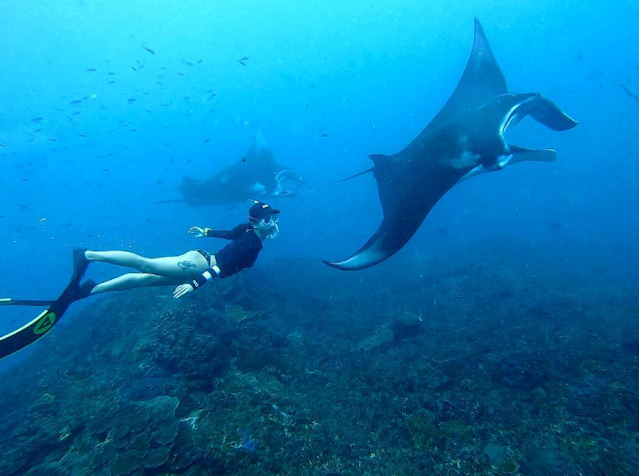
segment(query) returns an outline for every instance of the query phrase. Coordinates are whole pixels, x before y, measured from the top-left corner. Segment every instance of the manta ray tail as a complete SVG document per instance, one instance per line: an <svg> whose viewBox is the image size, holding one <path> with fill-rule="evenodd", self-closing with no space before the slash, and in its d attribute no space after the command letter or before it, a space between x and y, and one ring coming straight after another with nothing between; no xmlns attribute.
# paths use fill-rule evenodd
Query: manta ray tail
<svg viewBox="0 0 639 476"><path fill-rule="evenodd" d="M186 203L186 200L180 199L167 199L169 200L165 200L153 202L153 204L160 204L179 203Z"/></svg>

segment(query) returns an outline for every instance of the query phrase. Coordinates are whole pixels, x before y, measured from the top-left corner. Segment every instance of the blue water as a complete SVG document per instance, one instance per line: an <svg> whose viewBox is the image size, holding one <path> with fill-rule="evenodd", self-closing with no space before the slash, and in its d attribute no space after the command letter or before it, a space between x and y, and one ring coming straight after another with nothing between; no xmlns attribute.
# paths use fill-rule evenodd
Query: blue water
<svg viewBox="0 0 639 476"><path fill-rule="evenodd" d="M424 128L448 98L463 71L472 42L473 17L479 17L512 92L540 92L581 123L572 131L556 133L528 120L508 133L508 141L523 146L556 148L559 158L554 164L524 163L495 174L486 174L457 186L440 201L416 235L398 255L361 275L392 273L397 263L438 256L482 242L486 253L496 255L509 243L524 242L539 253L539 259L594 277L604 269L608 278L626 283L637 283L639 224L635 216L639 207L639 106L619 86L620 82L639 92L639 3L628 0L611 3L592 1L483 1L459 2L398 0L390 2L324 0L320 2L239 0L231 2L83 1L55 2L36 0L4 4L0 18L2 57L0 119L0 253L0 295L38 299L55 298L68 281L72 247L129 250L149 256L175 255L203 245L186 233L190 226L229 228L245 220L246 206L192 208L180 203L158 205L153 202L180 197L177 188L183 175L204 178L237 161L251 144L259 123L277 160L308 178L307 191L371 167L368 154L398 152ZM267 269L287 258L342 260L357 250L376 230L382 215L374 179L369 175L324 190L272 202L282 211L280 240L266 245L257 266ZM3 308L0 332L8 332L34 316L29 311ZM100 280L116 275L113 268L95 266L90 275ZM206 243L211 252L221 243Z"/></svg>

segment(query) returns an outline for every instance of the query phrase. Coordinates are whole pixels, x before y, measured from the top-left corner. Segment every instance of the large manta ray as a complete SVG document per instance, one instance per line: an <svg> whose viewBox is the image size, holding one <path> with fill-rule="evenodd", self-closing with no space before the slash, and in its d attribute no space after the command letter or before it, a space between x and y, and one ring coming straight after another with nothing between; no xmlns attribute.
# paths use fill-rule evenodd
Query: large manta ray
<svg viewBox="0 0 639 476"><path fill-rule="evenodd" d="M342 270L358 270L374 266L395 254L409 241L436 203L454 186L462 181L482 173L500 170L508 165L526 160L548 162L555 161L555 150L530 150L507 144L503 136L506 129L528 115L553 130L561 131L573 128L578 123L538 93L522 94L508 93L505 79L494 57L479 21L475 18L474 44L463 75L449 100L422 132L405 149L391 156L377 154L370 156L374 164L373 170L383 211L383 219L379 228L363 247L349 258L342 261L324 263Z"/></svg>
<svg viewBox="0 0 639 476"><path fill-rule="evenodd" d="M196 179L189 177L183 177L179 190L184 198L183 200L170 200L162 202L184 202L191 206L218 205L225 205L243 202L249 199L259 199L263 197L290 196L292 192L284 188L285 182L293 182L300 186L304 181L300 176L293 171L277 164L261 130L258 129L255 139L246 154L236 163L207 179Z"/></svg>

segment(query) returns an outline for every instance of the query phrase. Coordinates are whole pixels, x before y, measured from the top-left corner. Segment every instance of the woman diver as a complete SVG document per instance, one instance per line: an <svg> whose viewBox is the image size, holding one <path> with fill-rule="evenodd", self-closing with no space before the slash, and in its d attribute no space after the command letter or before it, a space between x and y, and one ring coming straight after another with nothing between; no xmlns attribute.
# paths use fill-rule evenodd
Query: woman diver
<svg viewBox="0 0 639 476"><path fill-rule="evenodd" d="M18 329L0 337L0 359L20 350L47 334L61 318L72 303L92 295L141 287L178 285L173 293L174 298L179 298L197 289L216 277L225 278L253 265L263 247L262 242L266 239L275 239L280 231L277 224L280 212L262 202L256 202L249 210L248 223L240 225L229 231L216 231L208 228L192 227L188 232L196 237L216 237L233 241L214 255L198 249L174 257L146 258L130 252L120 251L108 251L102 252L79 249L73 250L73 274L70 282L56 301L15 300L10 298L0 298L0 305L49 306L46 310ZM138 269L139 273L128 273L99 284L90 279L81 282L88 266L93 262L101 262Z"/></svg>
<svg viewBox="0 0 639 476"><path fill-rule="evenodd" d="M249 209L248 223L239 225L230 231L214 230L208 228L192 227L188 232L196 237L209 237L226 239L233 241L213 255L201 249L196 249L179 256L152 258L146 258L128 251L104 251L74 250L74 275L77 285L91 262L102 262L137 269L140 273L128 273L99 284L88 280L77 288L74 298L81 299L92 295L143 287L178 285L172 295L176 299L194 291L216 277L225 278L253 265L263 247L262 242L266 239L274 240L279 234L278 220L280 212L265 203L257 202Z"/></svg>

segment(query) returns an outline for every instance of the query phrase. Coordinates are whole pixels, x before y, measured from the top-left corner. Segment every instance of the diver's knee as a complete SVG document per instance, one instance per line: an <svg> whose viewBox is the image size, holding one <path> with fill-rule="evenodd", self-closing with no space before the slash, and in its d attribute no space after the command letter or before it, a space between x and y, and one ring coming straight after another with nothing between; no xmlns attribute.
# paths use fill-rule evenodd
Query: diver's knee
<svg viewBox="0 0 639 476"><path fill-rule="evenodd" d="M149 274L153 274L154 265L153 267L152 259L141 257L139 257L140 261L139 266L138 264L137 268L140 272Z"/></svg>

